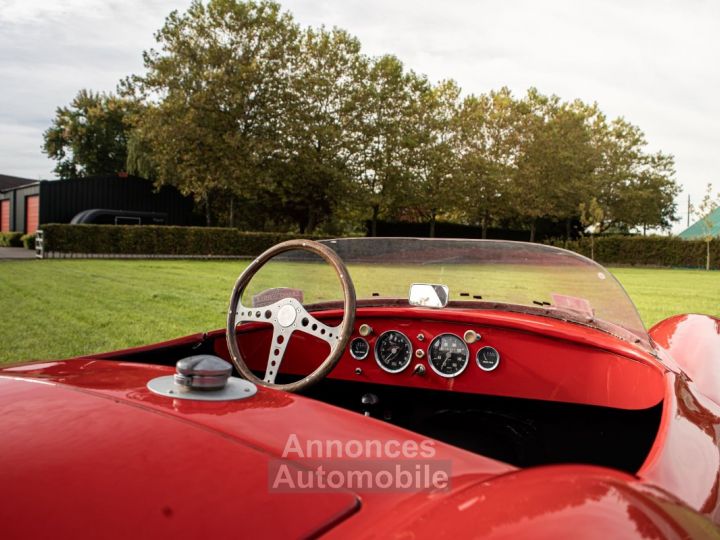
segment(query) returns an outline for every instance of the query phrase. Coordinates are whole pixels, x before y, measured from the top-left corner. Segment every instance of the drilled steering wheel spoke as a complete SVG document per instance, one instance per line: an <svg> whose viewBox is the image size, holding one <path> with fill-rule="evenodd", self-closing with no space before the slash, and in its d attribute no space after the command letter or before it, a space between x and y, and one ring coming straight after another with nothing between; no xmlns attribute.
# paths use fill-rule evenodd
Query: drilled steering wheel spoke
<svg viewBox="0 0 720 540"><path fill-rule="evenodd" d="M243 322L263 322L273 324L273 321L277 319L277 312L282 300L267 306L249 308L239 304L236 312L235 325L237 326Z"/></svg>
<svg viewBox="0 0 720 540"><path fill-rule="evenodd" d="M332 327L325 324L317 319L303 308L303 313L298 325L297 330L316 337L328 343L333 351L338 341L341 329L340 326L336 327Z"/></svg>
<svg viewBox="0 0 720 540"><path fill-rule="evenodd" d="M273 324L273 335L267 363L265 375L263 380L267 383L274 383L284 356L285 350L290 339L293 329L284 328L277 324Z"/></svg>

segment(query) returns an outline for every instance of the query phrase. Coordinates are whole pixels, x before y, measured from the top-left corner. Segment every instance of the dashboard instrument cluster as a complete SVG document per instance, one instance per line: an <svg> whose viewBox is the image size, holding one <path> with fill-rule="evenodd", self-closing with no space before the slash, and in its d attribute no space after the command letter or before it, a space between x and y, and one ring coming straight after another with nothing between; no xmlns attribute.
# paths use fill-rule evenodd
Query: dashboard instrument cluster
<svg viewBox="0 0 720 540"><path fill-rule="evenodd" d="M383 371L393 374L401 373L410 367L414 360L425 369L425 358L429 369L435 374L444 378L453 378L459 376L473 363L481 370L487 372L495 370L500 364L500 353L495 347L478 343L483 339L480 333L470 329L466 330L461 338L459 334L445 332L430 336L422 332L418 333L414 338L419 343L414 346L410 337L400 330L394 329L385 330L374 337L372 328L364 323L359 330L361 335L352 339L349 346L349 353L352 358L362 361L368 358L372 352L374 361ZM477 344L470 353L472 344Z"/></svg>

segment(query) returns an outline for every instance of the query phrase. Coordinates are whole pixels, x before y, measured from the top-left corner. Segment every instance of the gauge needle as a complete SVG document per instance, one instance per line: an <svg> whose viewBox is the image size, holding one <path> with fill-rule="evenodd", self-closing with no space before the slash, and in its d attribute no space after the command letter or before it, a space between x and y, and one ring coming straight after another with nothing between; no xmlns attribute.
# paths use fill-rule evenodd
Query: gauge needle
<svg viewBox="0 0 720 540"><path fill-rule="evenodd" d="M442 371L445 367L445 365L450 358L451 358L451 354L449 353L447 353L443 362L440 369Z"/></svg>

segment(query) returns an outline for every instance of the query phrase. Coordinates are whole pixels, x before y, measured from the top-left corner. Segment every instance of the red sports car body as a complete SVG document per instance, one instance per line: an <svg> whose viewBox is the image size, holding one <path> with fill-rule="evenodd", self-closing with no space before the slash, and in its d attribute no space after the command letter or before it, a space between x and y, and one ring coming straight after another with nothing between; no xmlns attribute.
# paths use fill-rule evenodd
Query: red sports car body
<svg viewBox="0 0 720 540"><path fill-rule="evenodd" d="M679 538L720 537L720 319L702 315L677 315L645 331L623 291L608 272L583 257L550 247L508 242L396 239L359 239L285 245L251 263L234 289L226 328L144 347L60 361L8 365L0 369L0 528L3 538L225 538L234 537L301 538L321 536L340 538ZM219 375L175 363L195 358L231 361L235 374L222 389L193 387ZM330 256L344 292L330 293L319 260ZM235 386L247 395L222 397ZM287 287L293 275L302 287Z"/></svg>

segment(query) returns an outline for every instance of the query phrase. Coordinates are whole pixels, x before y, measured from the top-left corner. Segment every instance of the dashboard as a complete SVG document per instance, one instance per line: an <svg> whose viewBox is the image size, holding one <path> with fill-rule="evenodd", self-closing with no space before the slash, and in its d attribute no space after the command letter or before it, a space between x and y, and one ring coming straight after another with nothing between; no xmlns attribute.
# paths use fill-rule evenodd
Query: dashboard
<svg viewBox="0 0 720 540"><path fill-rule="evenodd" d="M374 358L380 368L389 373L398 373L408 368L415 357L420 361L427 356L427 365L439 376L449 378L459 376L468 366L471 361L469 345L483 337L473 330L465 330L463 337L450 333L443 333L434 337L427 348L419 347L414 349L410 338L398 330L387 330L377 337L373 348ZM371 347L366 337L373 333L372 326L363 323L359 329L360 336L353 338L349 346L349 355L356 360L365 360L370 353ZM479 348L474 356L477 366L484 371L491 371L497 368L500 362L500 354L493 346L486 345ZM424 364L415 364L415 373L425 374ZM421 343L427 339L422 332L415 337Z"/></svg>
<svg viewBox="0 0 720 540"><path fill-rule="evenodd" d="M604 406L622 409L645 409L658 404L664 396L664 376L660 365L649 355L614 337L588 327L526 314L472 310L435 310L423 308L374 307L358 309L350 343L328 378L376 384ZM287 375L305 375L315 369L330 351L327 343L302 332L295 332L287 345L280 373ZM238 335L238 344L251 369L264 371L272 336L268 325L246 325ZM316 317L331 325L339 323L337 312L317 312Z"/></svg>

